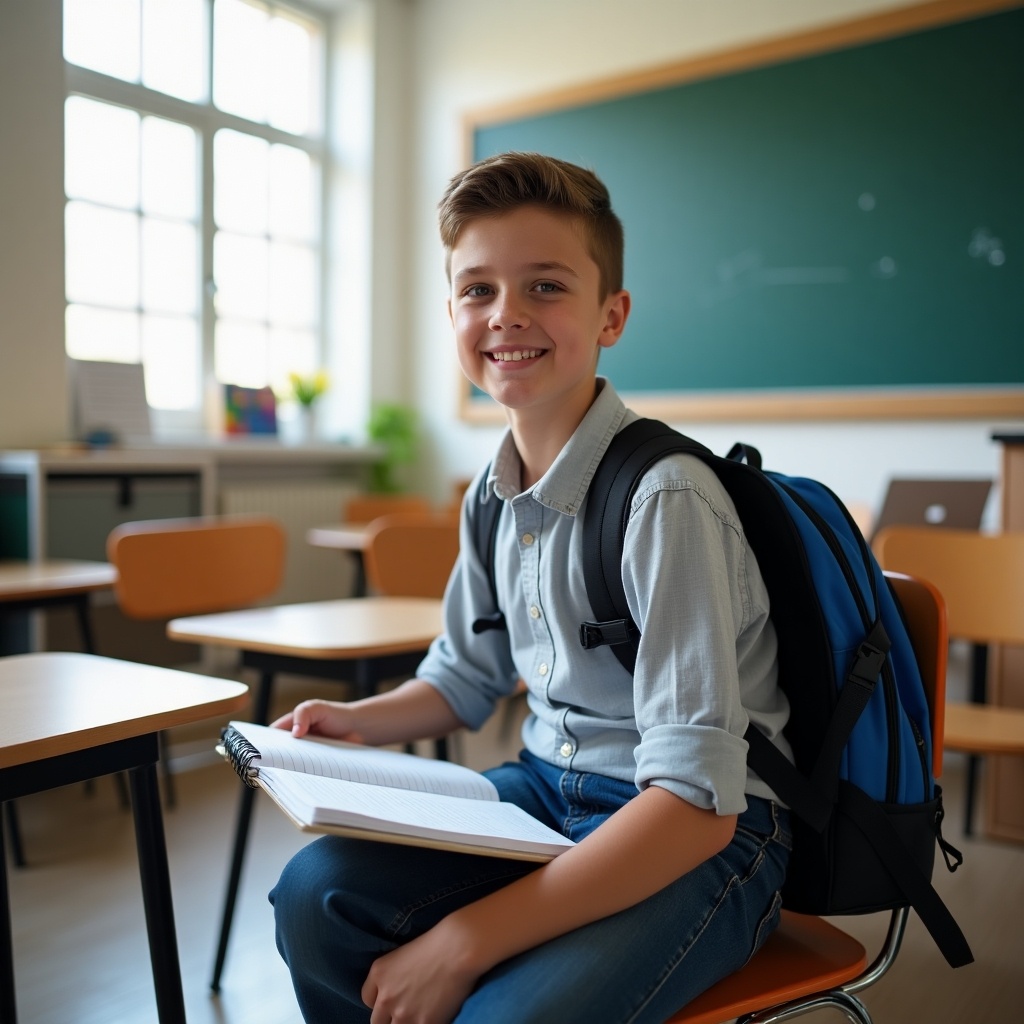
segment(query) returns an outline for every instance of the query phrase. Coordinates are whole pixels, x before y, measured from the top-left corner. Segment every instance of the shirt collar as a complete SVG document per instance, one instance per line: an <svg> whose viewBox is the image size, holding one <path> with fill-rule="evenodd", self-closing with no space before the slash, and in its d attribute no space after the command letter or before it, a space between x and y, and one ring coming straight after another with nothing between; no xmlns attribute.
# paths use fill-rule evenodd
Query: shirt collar
<svg viewBox="0 0 1024 1024"><path fill-rule="evenodd" d="M572 516L577 514L599 463L612 439L621 427L628 411L607 378L597 377L598 394L581 422L550 468L530 491L536 500L557 511ZM521 463L511 432L506 431L490 468L484 498L492 492L509 501L520 493Z"/></svg>

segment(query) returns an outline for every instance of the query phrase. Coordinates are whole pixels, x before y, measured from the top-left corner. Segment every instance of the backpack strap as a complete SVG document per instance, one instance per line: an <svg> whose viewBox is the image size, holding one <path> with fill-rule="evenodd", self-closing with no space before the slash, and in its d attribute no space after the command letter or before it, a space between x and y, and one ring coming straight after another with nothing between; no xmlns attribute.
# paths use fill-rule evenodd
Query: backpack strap
<svg viewBox="0 0 1024 1024"><path fill-rule="evenodd" d="M914 909L951 967L959 967L973 962L974 958L966 938L928 879L914 861L892 823L876 802L852 783L843 782L840 804L847 817L861 832L909 903ZM935 829L944 851L947 844L941 838L941 814Z"/></svg>
<svg viewBox="0 0 1024 1024"><path fill-rule="evenodd" d="M472 624L472 630L476 635L491 630L507 630L506 621L498 600L495 570L496 535L502 506L501 500L492 492L488 494L486 485L491 470L489 465L481 477L476 493L474 513L470 518L474 547L486 570L494 612L477 618Z"/></svg>
<svg viewBox="0 0 1024 1024"><path fill-rule="evenodd" d="M580 625L580 643L586 649L608 644L625 669L633 674L641 632L631 616L622 581L621 563L631 501L643 474L660 459L673 452L698 456L717 473L726 468L730 471L723 485L731 491L730 480L738 474L761 476L761 455L755 447L737 443L724 460L703 445L656 420L637 419L612 439L590 486L583 538L583 566L586 591L597 620ZM861 645L839 693L810 778L797 769L765 735L752 725L746 731L749 765L794 812L820 833L827 827L835 806L841 757L852 730L869 701L891 643L878 619Z"/></svg>
<svg viewBox="0 0 1024 1024"><path fill-rule="evenodd" d="M632 674L634 670L640 633L630 614L622 580L621 564L624 538L632 497L643 474L664 456L676 452L714 458L713 453L703 445L656 420L638 419L616 434L602 458L588 491L588 505L583 524L583 571L587 595L597 620L580 625L580 643L586 650L608 644L622 665Z"/></svg>

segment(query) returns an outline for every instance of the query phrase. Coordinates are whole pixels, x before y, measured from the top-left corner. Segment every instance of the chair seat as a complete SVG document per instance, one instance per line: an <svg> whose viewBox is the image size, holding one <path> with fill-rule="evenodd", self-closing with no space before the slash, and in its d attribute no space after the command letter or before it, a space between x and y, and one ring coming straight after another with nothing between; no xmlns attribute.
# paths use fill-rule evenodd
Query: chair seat
<svg viewBox="0 0 1024 1024"><path fill-rule="evenodd" d="M992 705L977 705L948 702L946 706L946 714L944 744L945 749L978 754L1024 754L1024 709Z"/></svg>
<svg viewBox="0 0 1024 1024"><path fill-rule="evenodd" d="M866 950L856 939L819 917L798 914L783 910L780 925L750 962L739 971L721 980L669 1019L665 1024L717 1024L757 1010L833 988L854 979L865 970L867 959Z"/></svg>

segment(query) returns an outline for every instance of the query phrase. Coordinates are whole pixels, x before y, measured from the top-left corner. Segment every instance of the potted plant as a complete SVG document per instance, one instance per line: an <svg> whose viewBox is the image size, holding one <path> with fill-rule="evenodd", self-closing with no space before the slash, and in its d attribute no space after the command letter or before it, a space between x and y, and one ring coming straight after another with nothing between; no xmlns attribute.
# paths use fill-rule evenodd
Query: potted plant
<svg viewBox="0 0 1024 1024"><path fill-rule="evenodd" d="M395 493L403 488L395 476L397 468L414 462L418 441L417 413L411 407L398 403L377 403L372 408L367 430L369 440L384 447L385 451L381 459L371 465L369 489L377 493Z"/></svg>

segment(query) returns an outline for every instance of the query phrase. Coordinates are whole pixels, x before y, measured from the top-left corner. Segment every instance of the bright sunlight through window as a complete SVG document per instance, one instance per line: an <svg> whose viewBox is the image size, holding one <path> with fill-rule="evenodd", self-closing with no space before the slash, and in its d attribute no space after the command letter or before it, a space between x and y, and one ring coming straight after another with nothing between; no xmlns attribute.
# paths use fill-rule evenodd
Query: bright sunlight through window
<svg viewBox="0 0 1024 1024"><path fill-rule="evenodd" d="M320 366L322 245L324 26L311 16L262 0L64 0L64 48L69 84L65 108L66 349L71 358L143 363L149 405L178 415L180 425L199 429L209 382L286 388L290 372L311 373Z"/></svg>

